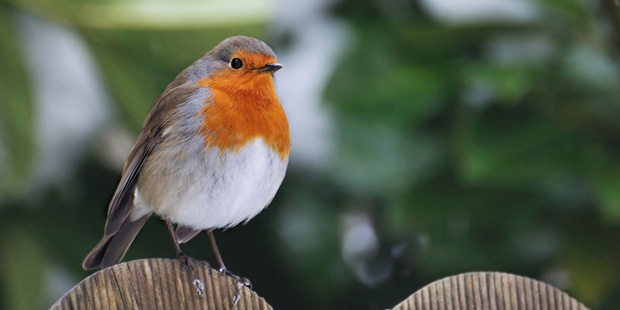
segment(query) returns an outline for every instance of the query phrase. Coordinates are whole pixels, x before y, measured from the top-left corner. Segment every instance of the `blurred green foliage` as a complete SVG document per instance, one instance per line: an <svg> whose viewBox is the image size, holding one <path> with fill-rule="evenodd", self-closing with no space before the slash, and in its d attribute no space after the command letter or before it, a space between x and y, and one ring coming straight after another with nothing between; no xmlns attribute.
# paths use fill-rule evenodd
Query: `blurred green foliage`
<svg viewBox="0 0 620 310"><path fill-rule="evenodd" d="M431 281L439 276L472 270L501 270L542 278L561 269L569 278L568 291L596 309L604 296L617 296L620 251L619 245L620 148L620 74L615 46L605 38L617 36L619 29L601 7L566 1L540 2L542 18L535 22L479 22L456 25L439 24L415 2L400 2L401 8L390 11L379 1L365 1L362 6L344 0L335 11L354 24L356 42L334 73L326 93L338 116L338 151L335 169L342 180L360 180L345 189L355 200L370 200L385 239L404 240L413 233L428 237L429 246L418 249L420 257L410 262L418 276Z"/></svg>
<svg viewBox="0 0 620 310"><path fill-rule="evenodd" d="M3 178L0 182L0 195L9 196L13 193L18 192L20 187L24 186L25 179L34 154L34 142L32 124L33 115L29 81L24 69L20 50L16 34L13 25L13 17L7 9L0 2L0 56L0 72L4 72L0 76L0 129L0 141L5 141L6 147L0 155L5 157L6 164L0 164L0 171L4 170Z"/></svg>
<svg viewBox="0 0 620 310"><path fill-rule="evenodd" d="M606 1L546 0L537 3L540 16L532 21L487 21L451 24L438 21L417 1L396 1L389 11L381 0L342 0L330 12L350 24L353 40L330 78L324 97L334 115L335 149L324 170L314 171L292 166L273 205L248 224L216 235L229 269L252 280L255 290L278 309L386 309L421 287L444 276L478 270L497 270L532 277L557 285L593 309L617 309L620 305L620 56L614 42L620 40L618 24ZM100 237L107 204L120 172L108 170L91 150L79 166L69 193L53 186L29 199L19 196L35 152L32 134L32 100L11 21L15 8L0 4L0 116L7 163L0 204L0 309L31 309L51 300L31 298L43 291L50 268L66 269L76 282L90 274L80 269L80 261ZM77 26L94 54L121 120L136 133L153 101L176 74L224 37L239 33L269 39L265 24L241 24L228 27L161 29L103 29ZM380 243L376 254L361 258L361 272L355 272L342 250L343 218L355 212L369 216ZM174 255L166 228L154 217L137 238L125 260ZM183 248L188 254L214 262L204 235Z"/></svg>

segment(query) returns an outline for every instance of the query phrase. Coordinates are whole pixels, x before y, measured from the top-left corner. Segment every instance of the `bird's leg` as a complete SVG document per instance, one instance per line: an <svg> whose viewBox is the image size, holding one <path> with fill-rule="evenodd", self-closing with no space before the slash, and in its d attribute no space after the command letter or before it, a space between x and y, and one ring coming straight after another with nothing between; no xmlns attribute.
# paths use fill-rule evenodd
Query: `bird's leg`
<svg viewBox="0 0 620 310"><path fill-rule="evenodd" d="M197 291L199 296L203 296L204 289L204 285L200 279L198 278L198 274L194 263L194 259L184 254L181 249L179 244L174 230L173 225L169 219L166 219L166 223L169 231L170 231L174 244L177 257L182 265L183 266L187 267L191 270L194 277L193 284Z"/></svg>
<svg viewBox="0 0 620 310"><path fill-rule="evenodd" d="M224 264L224 263L217 246L212 230L208 230L207 232L215 255L217 260L220 267L219 271L235 279L236 283L235 294L233 300L233 306L237 304L239 300L240 296L240 291L243 286L252 287L250 280L246 278L242 278L228 271Z"/></svg>
<svg viewBox="0 0 620 310"><path fill-rule="evenodd" d="M194 265L193 258L190 257L184 254L181 249L177 239L176 236L172 222L168 219L166 219L166 223L172 237L177 257L182 264L186 266L192 268L190 269L195 270Z"/></svg>
<svg viewBox="0 0 620 310"><path fill-rule="evenodd" d="M212 230L207 231L212 248L215 254L217 260L220 267L219 271L225 273L227 270L225 266L222 258L219 252Z"/></svg>
<svg viewBox="0 0 620 310"><path fill-rule="evenodd" d="M238 276L233 274L229 271L227 269L224 264L223 260L221 256L214 237L212 230L208 230L208 235L214 252L217 260L220 267L219 271L235 278L241 282L242 282L242 284L246 286L251 287L251 282L246 278L242 278Z"/></svg>

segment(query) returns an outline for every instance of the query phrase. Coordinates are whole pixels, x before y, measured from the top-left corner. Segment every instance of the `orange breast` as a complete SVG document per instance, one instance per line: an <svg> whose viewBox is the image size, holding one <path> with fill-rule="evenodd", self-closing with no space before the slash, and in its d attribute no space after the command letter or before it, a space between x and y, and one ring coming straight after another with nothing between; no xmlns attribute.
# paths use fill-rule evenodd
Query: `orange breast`
<svg viewBox="0 0 620 310"><path fill-rule="evenodd" d="M205 145L211 147L218 147L222 152L226 150L237 152L250 141L256 138L263 138L266 144L272 148L284 160L289 156L290 148L290 139L288 121L276 95L272 75L250 71L246 72L226 71L218 74L213 77L201 79L198 83L198 87L209 87L213 95L212 99L207 97L207 102L213 101L202 109L203 125L200 132L205 134Z"/></svg>

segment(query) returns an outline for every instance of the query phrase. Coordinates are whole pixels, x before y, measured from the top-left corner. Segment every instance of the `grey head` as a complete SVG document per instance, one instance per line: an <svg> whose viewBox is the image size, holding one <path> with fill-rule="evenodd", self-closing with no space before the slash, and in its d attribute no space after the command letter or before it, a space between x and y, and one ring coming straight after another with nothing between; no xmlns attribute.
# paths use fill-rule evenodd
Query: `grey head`
<svg viewBox="0 0 620 310"><path fill-rule="evenodd" d="M200 79L205 77L206 74L210 75L225 70L238 70L245 71L249 70L268 73L273 73L283 67L277 61L275 54L267 44L260 40L251 37L243 36L234 36L226 39L221 42L196 62L189 68L188 77L190 81L195 82Z"/></svg>
<svg viewBox="0 0 620 310"><path fill-rule="evenodd" d="M235 52L242 51L249 53L266 55L275 58L276 56L272 49L264 42L255 38L244 36L234 36L226 39L221 42L205 55L205 57L215 60L216 59L228 63Z"/></svg>

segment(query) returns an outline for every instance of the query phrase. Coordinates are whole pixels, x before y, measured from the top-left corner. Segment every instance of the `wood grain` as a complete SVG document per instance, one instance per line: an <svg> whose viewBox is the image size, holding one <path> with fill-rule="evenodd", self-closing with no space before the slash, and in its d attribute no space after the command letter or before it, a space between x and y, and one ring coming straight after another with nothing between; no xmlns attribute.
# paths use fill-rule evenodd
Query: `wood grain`
<svg viewBox="0 0 620 310"><path fill-rule="evenodd" d="M96 310L111 309L209 309L273 310L264 300L247 287L242 287L239 291L239 302L233 306L233 300L237 286L236 282L232 277L226 276L208 266L205 262L196 261L194 270L180 264L177 259L143 259L119 264L95 273L79 283L50 308L54 310L79 309L91 309ZM194 284L195 278L205 285L201 295Z"/></svg>
<svg viewBox="0 0 620 310"><path fill-rule="evenodd" d="M495 272L472 272L449 277L432 283L421 289L396 306L393 310L510 310L514 309L525 310L588 310L584 305L548 284L527 278L510 274Z"/></svg>
<svg viewBox="0 0 620 310"><path fill-rule="evenodd" d="M54 310L79 309L190 309L225 310L229 309L252 310L274 310L264 299L245 286L239 290L239 303L232 305L237 285L234 279L210 268L205 262L197 261L193 270L180 264L177 259L144 259L119 264L95 273L78 284L50 308ZM545 283L524 277L498 272L472 272L449 277L432 283L421 289L396 306L393 310L563 310L589 310L584 305L555 288ZM196 279L204 285L201 294L194 283Z"/></svg>

